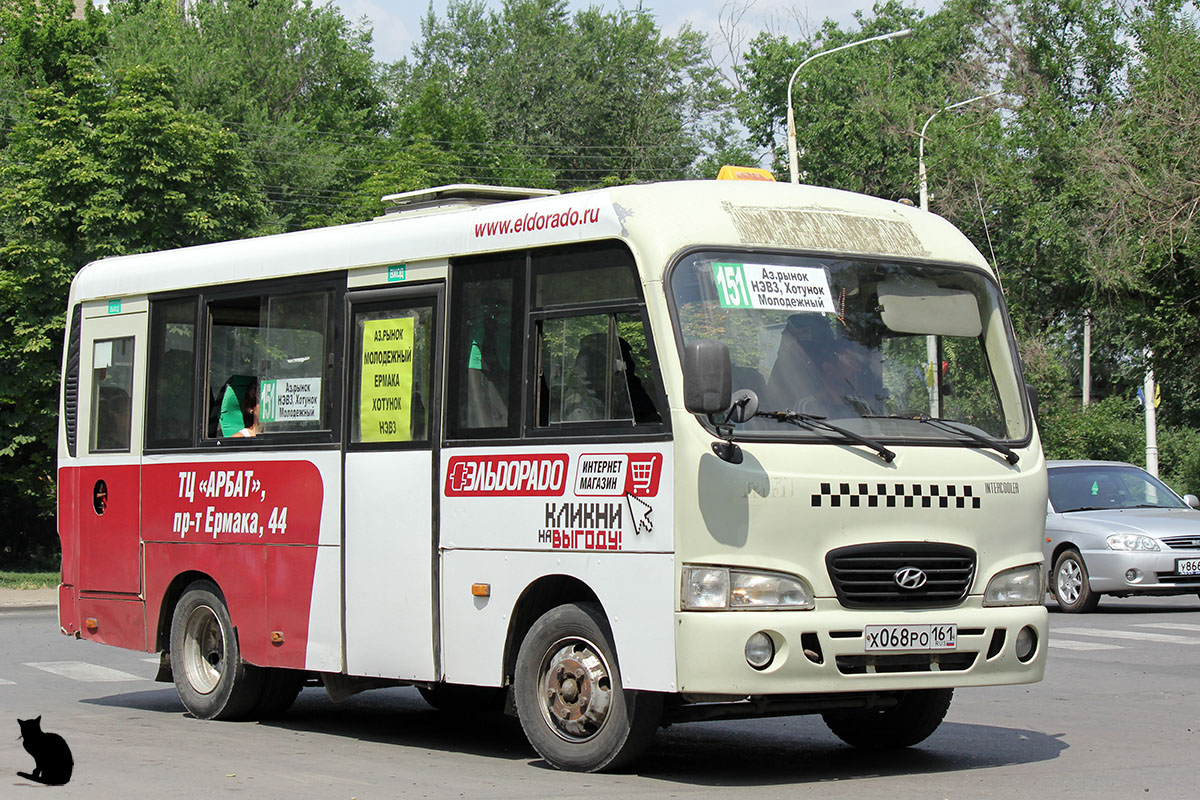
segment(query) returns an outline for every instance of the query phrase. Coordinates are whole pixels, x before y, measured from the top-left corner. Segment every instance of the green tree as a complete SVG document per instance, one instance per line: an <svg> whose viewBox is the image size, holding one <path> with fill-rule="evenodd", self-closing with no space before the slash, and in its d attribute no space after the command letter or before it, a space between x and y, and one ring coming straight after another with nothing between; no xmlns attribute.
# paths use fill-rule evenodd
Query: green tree
<svg viewBox="0 0 1200 800"><path fill-rule="evenodd" d="M674 37L663 36L651 14L640 7L607 12L593 7L570 16L564 0L506 0L493 12L477 1L451 0L443 20L431 12L423 21L423 39L414 50L412 61L400 65L407 82L402 93L409 102L418 102L430 88L451 101L456 113L480 123L469 127L471 138L434 140L461 155L461 179L488 181L499 163L527 162L535 172L550 169L559 188L687 177L705 149L737 140L730 123L730 92L708 60L705 38L686 26ZM397 128L396 136L406 136L408 128ZM402 117L413 120L402 102Z"/></svg>
<svg viewBox="0 0 1200 800"><path fill-rule="evenodd" d="M0 513L9 521L1 561L55 551L53 517L59 374L68 286L78 269L98 257L184 246L247 235L260 230L266 209L254 186L254 177L231 133L216 128L205 118L180 111L173 105L174 87L169 71L148 65L107 78L87 58L75 55L57 84L29 91L25 119L16 126L0 169Z"/></svg>
<svg viewBox="0 0 1200 800"><path fill-rule="evenodd" d="M741 118L757 144L773 149L775 173L787 177L786 125L787 91L790 75L810 56L862 39L908 28L914 30L911 38L864 45L822 57L803 68L794 81L792 103L795 112L801 181L893 198L912 198L916 193L918 131L925 118L944 106L984 92L989 76L984 52L982 29L994 7L988 0L950 0L936 13L925 18L919 11L893 0L875 5L872 16L856 12L857 30L845 30L828 19L810 40L791 41L777 34L763 33L752 40L739 72L745 91L739 103Z"/></svg>
<svg viewBox="0 0 1200 800"><path fill-rule="evenodd" d="M112 47L106 52L107 70L125 71L138 64L169 66L176 72L176 101L181 110L209 115L237 135L257 174L256 184L269 200L274 229L293 229L320 224L345 192L368 176L379 162L390 117L371 50L371 34L368 28L347 21L334 5L301 0L116 0L110 5Z"/></svg>

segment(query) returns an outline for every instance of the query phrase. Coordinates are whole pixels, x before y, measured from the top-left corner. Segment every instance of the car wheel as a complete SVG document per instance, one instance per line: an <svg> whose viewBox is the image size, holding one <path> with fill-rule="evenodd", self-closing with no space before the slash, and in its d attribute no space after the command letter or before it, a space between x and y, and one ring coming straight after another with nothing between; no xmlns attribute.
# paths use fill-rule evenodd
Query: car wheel
<svg viewBox="0 0 1200 800"><path fill-rule="evenodd" d="M1073 549L1067 549L1060 554L1055 563L1052 580L1052 591L1061 610L1068 613L1085 613L1093 611L1099 603L1100 595L1090 588L1087 568L1079 552Z"/></svg>
<svg viewBox="0 0 1200 800"><path fill-rule="evenodd" d="M841 740L853 746L866 749L891 749L908 747L923 741L937 729L947 713L953 694L953 689L936 689L932 690L912 690L899 693L899 701L893 708L828 712L822 715L827 726Z"/></svg>
<svg viewBox="0 0 1200 800"><path fill-rule="evenodd" d="M608 623L599 606L593 603L573 603L553 608L536 621L520 645L514 679L515 702L522 727L530 743L547 762L559 769L584 772L616 769L632 761L650 744L662 717L662 694L624 690Z"/></svg>
<svg viewBox="0 0 1200 800"><path fill-rule="evenodd" d="M242 662L236 632L225 604L216 586L208 581L196 581L186 590L175 609L171 625L171 657L174 682L180 698L188 711L200 719L237 719L252 715L263 695L264 672Z"/></svg>

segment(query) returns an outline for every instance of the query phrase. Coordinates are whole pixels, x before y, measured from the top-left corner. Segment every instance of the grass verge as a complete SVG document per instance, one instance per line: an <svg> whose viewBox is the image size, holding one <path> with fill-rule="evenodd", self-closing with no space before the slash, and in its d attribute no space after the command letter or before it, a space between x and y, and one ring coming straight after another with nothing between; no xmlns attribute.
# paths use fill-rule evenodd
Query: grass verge
<svg viewBox="0 0 1200 800"><path fill-rule="evenodd" d="M60 577L58 572L18 572L0 571L0 589L26 589L53 588L57 587Z"/></svg>

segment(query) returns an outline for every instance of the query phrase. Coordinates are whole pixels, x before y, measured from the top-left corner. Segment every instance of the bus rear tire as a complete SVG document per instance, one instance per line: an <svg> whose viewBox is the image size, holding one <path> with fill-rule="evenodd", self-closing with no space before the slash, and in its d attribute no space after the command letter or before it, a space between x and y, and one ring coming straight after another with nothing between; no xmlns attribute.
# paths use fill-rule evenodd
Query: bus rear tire
<svg viewBox="0 0 1200 800"><path fill-rule="evenodd" d="M171 623L171 657L174 682L181 701L190 713L199 719L238 719L247 717L254 713L263 697L265 672L242 662L236 632L225 604L216 586L208 581L197 581L189 586L176 606Z"/></svg>
<svg viewBox="0 0 1200 800"><path fill-rule="evenodd" d="M662 694L624 690L612 640L611 629L601 609L594 603L583 602L561 605L550 610L535 622L520 646L514 679L515 702L522 727L531 745L551 765L562 770L588 772L617 769L636 759L650 744L662 718Z"/></svg>
<svg viewBox="0 0 1200 800"><path fill-rule="evenodd" d="M247 669L264 673L261 694L250 716L256 719L271 719L281 716L293 705L307 678L307 673L301 670L278 668L258 668L247 665Z"/></svg>
<svg viewBox="0 0 1200 800"><path fill-rule="evenodd" d="M912 746L924 740L938 728L947 713L953 694L953 689L900 691L898 704L892 708L828 712L822 715L825 723L836 736L847 744L864 749L894 749Z"/></svg>

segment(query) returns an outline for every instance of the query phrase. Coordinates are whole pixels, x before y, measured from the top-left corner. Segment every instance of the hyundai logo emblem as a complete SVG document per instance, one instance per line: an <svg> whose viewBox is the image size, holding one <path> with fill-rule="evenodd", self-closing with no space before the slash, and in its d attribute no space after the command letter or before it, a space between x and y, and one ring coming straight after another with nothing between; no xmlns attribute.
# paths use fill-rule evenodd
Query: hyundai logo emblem
<svg viewBox="0 0 1200 800"><path fill-rule="evenodd" d="M924 571L916 567L907 566L899 569L895 572L893 577L896 584L903 589L910 590L918 589L924 586L927 582L927 576Z"/></svg>

